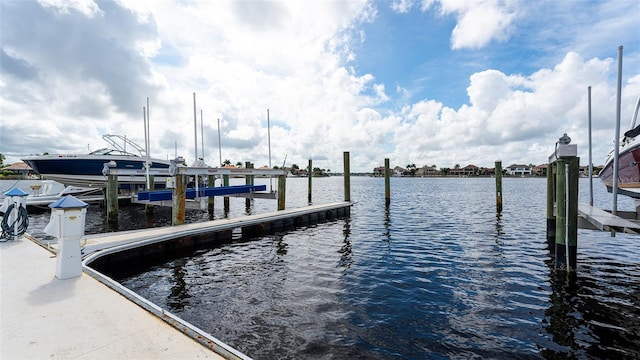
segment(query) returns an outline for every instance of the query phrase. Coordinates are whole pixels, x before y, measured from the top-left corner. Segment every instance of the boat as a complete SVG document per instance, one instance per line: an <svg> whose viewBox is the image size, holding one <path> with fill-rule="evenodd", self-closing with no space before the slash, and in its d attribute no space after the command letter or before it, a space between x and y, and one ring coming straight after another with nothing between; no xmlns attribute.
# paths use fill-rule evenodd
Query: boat
<svg viewBox="0 0 640 360"><path fill-rule="evenodd" d="M618 165L618 179L617 183L618 189L618 193L636 199L640 199L640 124L636 125L637 116L640 109L640 96L636 104L629 130L624 133L624 136L619 146ZM603 168L599 173L598 176L607 188L608 192L612 192L613 187L614 165L614 149L610 152Z"/></svg>
<svg viewBox="0 0 640 360"><path fill-rule="evenodd" d="M68 195L72 195L85 200L102 200L104 196L101 189L88 187L71 186L65 186L62 184L52 180L44 180L35 185L30 185L31 191L25 198L25 206L46 206ZM9 202L9 197L0 198L0 213L5 213L7 209L11 204Z"/></svg>
<svg viewBox="0 0 640 360"><path fill-rule="evenodd" d="M103 175L103 169L108 162L117 169L141 170L141 176L129 176L118 178L120 188L145 185L147 180L144 174L145 164L150 163L150 169L168 169L171 161L155 158L147 158L145 149L121 135L106 134L101 137L111 146L85 154L38 155L25 157L21 160L28 164L36 173L40 174L43 178L56 181L67 186L102 188L107 187L107 176ZM155 183L164 185L166 178L155 177ZM136 151L136 154L129 151Z"/></svg>

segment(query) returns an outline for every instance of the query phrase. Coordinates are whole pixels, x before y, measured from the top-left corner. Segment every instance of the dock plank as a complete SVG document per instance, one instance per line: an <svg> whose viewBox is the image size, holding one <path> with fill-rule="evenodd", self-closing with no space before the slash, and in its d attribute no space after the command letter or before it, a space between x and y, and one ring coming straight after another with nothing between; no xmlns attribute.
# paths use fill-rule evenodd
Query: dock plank
<svg viewBox="0 0 640 360"><path fill-rule="evenodd" d="M185 359L222 359L222 357L102 284L87 274L69 280L60 280L55 277L56 258L50 253L23 236L17 240L0 243L0 355L1 359L40 359L44 358L67 359Z"/></svg>
<svg viewBox="0 0 640 360"><path fill-rule="evenodd" d="M620 232L636 234L640 233L640 225L612 214L601 209L582 203L578 205L578 215L587 221L599 230L606 231L614 230Z"/></svg>

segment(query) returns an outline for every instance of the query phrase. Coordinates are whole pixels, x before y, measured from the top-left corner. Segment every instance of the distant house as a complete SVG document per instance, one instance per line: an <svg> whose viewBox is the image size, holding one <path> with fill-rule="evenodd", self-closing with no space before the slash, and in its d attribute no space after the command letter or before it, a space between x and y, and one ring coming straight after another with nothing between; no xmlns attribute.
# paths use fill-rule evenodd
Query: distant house
<svg viewBox="0 0 640 360"><path fill-rule="evenodd" d="M33 170L30 166L23 162L18 162L11 164L1 169L4 171L9 171L13 173L13 174L20 175L24 177L26 177L32 174Z"/></svg>
<svg viewBox="0 0 640 360"><path fill-rule="evenodd" d="M373 175L375 177L384 177L385 173L385 168L384 166L381 166L374 168Z"/></svg>
<svg viewBox="0 0 640 360"><path fill-rule="evenodd" d="M403 168L399 166L397 166L393 168L392 172L392 176L406 176L410 175L410 172Z"/></svg>
<svg viewBox="0 0 640 360"><path fill-rule="evenodd" d="M531 175L532 173L532 168L528 165L513 164L511 165L505 169L507 174L509 175L516 176L524 176Z"/></svg>
<svg viewBox="0 0 640 360"><path fill-rule="evenodd" d="M416 176L422 176L420 177L429 176L436 176L440 174L440 173L436 167L428 166L424 166L416 170Z"/></svg>
<svg viewBox="0 0 640 360"><path fill-rule="evenodd" d="M449 171L449 175L454 176L472 176L477 175L479 169L477 166L473 165L468 165L462 168L458 168L450 169Z"/></svg>
<svg viewBox="0 0 640 360"><path fill-rule="evenodd" d="M537 176L541 176L543 177L547 175L547 172L548 164L540 164L542 165L537 165L533 167L532 172L533 175Z"/></svg>

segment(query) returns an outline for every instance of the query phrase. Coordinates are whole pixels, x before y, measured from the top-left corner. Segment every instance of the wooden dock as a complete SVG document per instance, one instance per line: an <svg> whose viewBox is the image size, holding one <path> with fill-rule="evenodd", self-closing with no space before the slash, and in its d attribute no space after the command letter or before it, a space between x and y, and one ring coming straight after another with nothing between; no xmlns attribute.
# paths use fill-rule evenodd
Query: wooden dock
<svg viewBox="0 0 640 360"><path fill-rule="evenodd" d="M53 275L56 263L57 243L39 243L46 251L24 238L0 244L2 260L0 278L2 293L2 316L0 358L40 358L45 357L68 358L202 358L251 359L207 333L161 308L121 285L99 270L101 262L130 261L170 253L195 246L214 246L215 242L232 240L232 233L250 236L290 229L349 216L352 202L346 201L285 210L269 213L167 227L130 231L89 235L83 236L83 274L78 278L59 280Z"/></svg>
<svg viewBox="0 0 640 360"><path fill-rule="evenodd" d="M56 257L24 236L16 240L0 243L0 300L1 305L0 340L0 359L41 359L46 358L67 359L225 359L174 328L103 285L87 274L68 280L60 280L55 277Z"/></svg>
<svg viewBox="0 0 640 360"><path fill-rule="evenodd" d="M230 219L217 220L166 227L110 233L87 235L83 238L85 242L82 254L87 257L97 252L102 251L96 256L91 257L92 261L109 253L114 253L129 249L167 241L173 239L234 230L239 229L247 231L256 226L269 228L281 226L285 226L287 222L293 225L297 223L302 225L316 217L319 221L348 215L352 202L338 202L326 204L309 206L261 214L256 214Z"/></svg>
<svg viewBox="0 0 640 360"><path fill-rule="evenodd" d="M611 213L589 205L581 203L582 204L578 204L579 227L582 228L605 231L610 231L633 234L640 234L640 224L635 221L611 214Z"/></svg>

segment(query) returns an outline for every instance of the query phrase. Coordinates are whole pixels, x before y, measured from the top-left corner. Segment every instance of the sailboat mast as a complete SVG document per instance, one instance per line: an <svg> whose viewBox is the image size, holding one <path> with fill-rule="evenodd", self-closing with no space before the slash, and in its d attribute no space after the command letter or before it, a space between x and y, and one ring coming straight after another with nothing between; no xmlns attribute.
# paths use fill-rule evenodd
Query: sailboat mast
<svg viewBox="0 0 640 360"><path fill-rule="evenodd" d="M196 100L196 94L194 91L193 95L193 99L194 119L194 131L195 151L195 161L199 160L198 159L198 151L197 132L197 119Z"/></svg>

